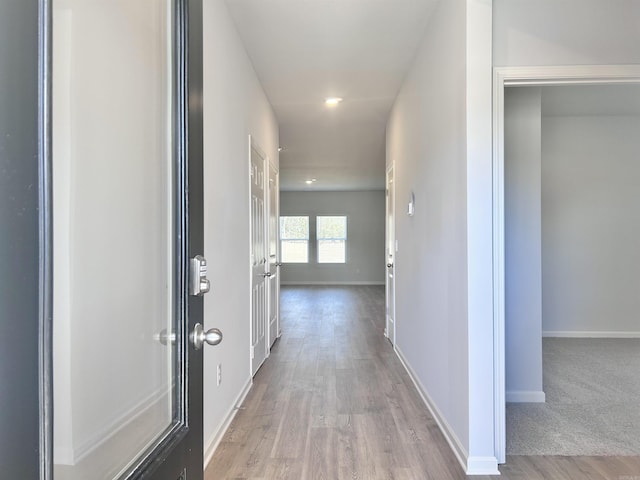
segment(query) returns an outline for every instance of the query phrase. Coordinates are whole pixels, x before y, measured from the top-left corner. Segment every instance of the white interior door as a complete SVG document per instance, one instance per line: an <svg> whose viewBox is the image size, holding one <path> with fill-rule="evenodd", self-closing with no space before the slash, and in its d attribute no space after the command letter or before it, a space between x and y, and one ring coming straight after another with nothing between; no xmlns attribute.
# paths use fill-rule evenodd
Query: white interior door
<svg viewBox="0 0 640 480"><path fill-rule="evenodd" d="M251 216L251 335L251 374L255 374L266 358L267 354L267 340L266 329L268 318L268 286L267 279L269 266L267 259L267 243L266 238L267 232L266 215L267 191L265 183L265 156L252 141L251 145L250 168L251 187L250 194Z"/></svg>
<svg viewBox="0 0 640 480"><path fill-rule="evenodd" d="M279 177L278 170L271 164L269 164L269 176L268 193L269 197L268 208L269 206L268 223L269 254L268 261L268 275L269 308L269 313L268 317L269 323L268 331L269 335L269 346L270 348L280 335L279 316L279 299L280 289L279 264L279 254L278 250L279 244Z"/></svg>
<svg viewBox="0 0 640 480"><path fill-rule="evenodd" d="M386 335L391 343L395 345L395 255L396 251L395 232L395 194L393 167L390 167L387 173L386 198L386 264L387 268L386 283Z"/></svg>

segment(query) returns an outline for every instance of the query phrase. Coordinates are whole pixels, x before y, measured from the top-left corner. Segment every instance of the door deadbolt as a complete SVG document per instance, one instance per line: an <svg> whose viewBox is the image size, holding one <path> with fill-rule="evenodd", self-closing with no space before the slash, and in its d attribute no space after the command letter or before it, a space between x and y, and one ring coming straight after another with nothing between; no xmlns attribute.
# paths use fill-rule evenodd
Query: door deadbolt
<svg viewBox="0 0 640 480"><path fill-rule="evenodd" d="M190 294L194 296L201 296L210 291L210 283L207 277L207 261L202 255L197 255L190 260Z"/></svg>

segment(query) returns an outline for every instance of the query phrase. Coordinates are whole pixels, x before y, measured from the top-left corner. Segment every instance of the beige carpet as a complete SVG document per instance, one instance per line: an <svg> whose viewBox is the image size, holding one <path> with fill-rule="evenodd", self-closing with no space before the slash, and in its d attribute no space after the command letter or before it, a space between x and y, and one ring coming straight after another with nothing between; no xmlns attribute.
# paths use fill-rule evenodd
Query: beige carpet
<svg viewBox="0 0 640 480"><path fill-rule="evenodd" d="M640 339L586 339L544 338L543 343L543 387L548 401L544 404L507 404L507 455L620 455L640 455Z"/></svg>

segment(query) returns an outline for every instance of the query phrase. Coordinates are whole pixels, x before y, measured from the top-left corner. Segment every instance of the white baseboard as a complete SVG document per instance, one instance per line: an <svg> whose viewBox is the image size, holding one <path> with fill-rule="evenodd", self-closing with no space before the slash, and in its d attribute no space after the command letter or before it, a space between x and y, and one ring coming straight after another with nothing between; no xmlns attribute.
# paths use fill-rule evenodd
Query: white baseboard
<svg viewBox="0 0 640 480"><path fill-rule="evenodd" d="M401 351L396 345L395 351L401 362L418 391L425 404L438 425L449 445L452 449L462 468L466 471L468 454L466 450L455 433L430 397L426 390L418 379L416 374L405 359Z"/></svg>
<svg viewBox="0 0 640 480"><path fill-rule="evenodd" d="M472 456L467 459L466 475L502 475L498 468L497 457L488 457Z"/></svg>
<svg viewBox="0 0 640 480"><path fill-rule="evenodd" d="M506 391L506 402L511 403L546 403L546 394L542 391Z"/></svg>
<svg viewBox="0 0 640 480"><path fill-rule="evenodd" d="M235 402L233 403L220 427L211 437L206 443L204 455L204 468L205 470L212 459L215 452L236 414L239 408L244 401L252 386L252 378L249 379L237 397Z"/></svg>
<svg viewBox="0 0 640 480"><path fill-rule="evenodd" d="M425 404L438 425L440 429L461 466L467 475L501 475L498 466L498 462L496 457L489 457L469 456L467 451L460 441L455 433L437 407L431 398L413 370L405 359L401 351L396 344L395 351L402 364L412 380Z"/></svg>
<svg viewBox="0 0 640 480"><path fill-rule="evenodd" d="M541 336L551 338L555 337L560 338L640 338L640 332L614 331L543 331Z"/></svg>
<svg viewBox="0 0 640 480"><path fill-rule="evenodd" d="M385 285L385 281L379 282L381 281L281 281L281 285L286 286L330 286L353 285L381 285L381 286Z"/></svg>

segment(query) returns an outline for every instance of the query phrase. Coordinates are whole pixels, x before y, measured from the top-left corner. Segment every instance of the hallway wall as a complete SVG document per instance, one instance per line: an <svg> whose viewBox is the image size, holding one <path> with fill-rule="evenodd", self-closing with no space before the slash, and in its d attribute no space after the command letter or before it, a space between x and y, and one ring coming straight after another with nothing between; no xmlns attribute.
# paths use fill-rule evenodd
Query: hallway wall
<svg viewBox="0 0 640 480"><path fill-rule="evenodd" d="M465 79L463 74L465 61L464 22L464 4L457 2L440 2L435 12L423 44L394 105L388 125L387 162L394 162L397 206L396 235L398 249L395 262L396 278L396 347L422 384L423 388L457 437L457 441L466 448L468 444L468 377L466 261L466 234ZM415 216L407 217L404 212L412 190L415 194Z"/></svg>
<svg viewBox="0 0 640 480"><path fill-rule="evenodd" d="M490 133L491 78L490 74L491 6L482 1L448 1L440 1L428 25L425 37L393 107L387 127L387 165L393 164L396 183L396 238L398 242L396 257L396 348L422 391L459 459L469 473L495 473L497 468L493 445L492 337L491 274L491 209L477 199L491 198L491 176L484 173L485 166L491 164L491 156L486 154L486 129ZM415 215L411 218L404 214L411 192L415 192Z"/></svg>
<svg viewBox="0 0 640 480"><path fill-rule="evenodd" d="M205 328L218 327L223 331L224 339L220 346L204 348L204 430L205 464L238 400L250 382L249 347L250 332L249 207L249 134L251 134L272 162L278 165L278 126L272 109L259 82L223 0L205 0L204 5L204 134L205 254L209 262L209 278L211 282L211 292L205 296ZM216 367L222 363L222 384L216 387Z"/></svg>
<svg viewBox="0 0 640 480"><path fill-rule="evenodd" d="M385 191L341 191L335 192L313 191L285 191L280 193L280 215L310 215L309 264L284 264L281 270L281 281L286 284L385 284L385 258L384 254L385 230ZM346 264L317 264L316 245L314 241L315 219L319 215L347 215L347 241Z"/></svg>

